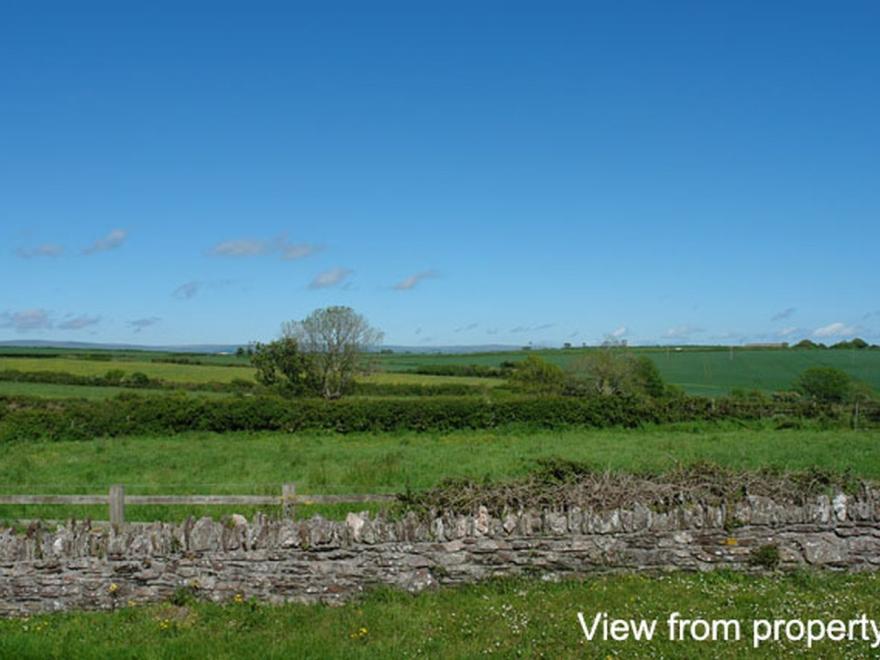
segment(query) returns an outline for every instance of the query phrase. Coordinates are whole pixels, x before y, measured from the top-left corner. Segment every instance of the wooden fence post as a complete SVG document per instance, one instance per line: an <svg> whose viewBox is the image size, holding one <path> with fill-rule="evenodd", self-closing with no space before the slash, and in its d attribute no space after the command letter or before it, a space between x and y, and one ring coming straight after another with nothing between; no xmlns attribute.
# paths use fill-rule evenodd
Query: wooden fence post
<svg viewBox="0 0 880 660"><path fill-rule="evenodd" d="M124 486L121 484L114 484L110 486L108 499L109 505L109 516L111 525L122 526L125 521L125 501Z"/></svg>
<svg viewBox="0 0 880 660"><path fill-rule="evenodd" d="M295 490L295 483L284 483L282 486L282 495L283 517L286 519L294 520Z"/></svg>

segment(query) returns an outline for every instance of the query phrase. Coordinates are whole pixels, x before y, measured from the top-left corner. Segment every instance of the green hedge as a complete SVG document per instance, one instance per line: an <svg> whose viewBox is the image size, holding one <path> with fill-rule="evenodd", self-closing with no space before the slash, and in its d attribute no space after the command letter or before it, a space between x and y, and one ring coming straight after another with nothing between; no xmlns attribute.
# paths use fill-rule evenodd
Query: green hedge
<svg viewBox="0 0 880 660"><path fill-rule="evenodd" d="M446 364L444 365L421 365L409 372L403 373L414 373L424 375L467 377L505 378L510 376L512 368L508 367L498 367L474 364L463 365L459 364Z"/></svg>
<svg viewBox="0 0 880 660"><path fill-rule="evenodd" d="M726 399L715 402L697 397L683 397L664 401L632 400L618 397L572 398L513 398L494 401L475 397L448 397L381 399L346 399L331 401L316 399L289 400L276 397L231 397L221 400L182 396L126 396L100 401L67 400L51 401L13 397L0 397L0 441L17 441L43 438L61 440L137 434L170 434L188 431L272 431L293 432L310 429L325 429L339 432L412 430L422 431L489 428L519 423L548 428L576 426L597 427L635 427L645 424L728 419L752 420L780 416L790 422L805 418L843 425L850 423L850 409L806 403L759 403ZM880 421L877 407L862 410L862 424Z"/></svg>
<svg viewBox="0 0 880 660"><path fill-rule="evenodd" d="M379 397L398 396L413 396L417 397L426 396L471 396L485 394L490 389L483 385L451 382L443 383L389 383L355 382L352 394L362 396L375 396Z"/></svg>

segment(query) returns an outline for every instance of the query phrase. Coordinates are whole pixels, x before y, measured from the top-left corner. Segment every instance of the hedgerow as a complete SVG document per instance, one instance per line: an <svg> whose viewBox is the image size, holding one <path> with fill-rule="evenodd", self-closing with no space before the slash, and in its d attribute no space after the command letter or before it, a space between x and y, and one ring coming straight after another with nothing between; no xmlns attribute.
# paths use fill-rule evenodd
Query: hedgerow
<svg viewBox="0 0 880 660"><path fill-rule="evenodd" d="M774 418L784 426L805 418L835 425L848 425L851 411L846 407L810 402L789 403L740 401L733 399L710 400L697 397L677 397L668 401L619 397L566 398L534 398L516 397L494 400L477 397L450 397L324 400L320 399L287 399L269 396L210 399L177 395L144 397L131 394L101 401L28 399L21 397L0 397L0 442L40 439L67 440L138 434L171 434L189 431L271 431L292 432L323 429L343 433L405 430L424 431L492 428L512 424L525 424L543 428L584 427L636 427L647 424L734 419L751 420ZM876 407L862 410L863 423L880 422L880 412Z"/></svg>

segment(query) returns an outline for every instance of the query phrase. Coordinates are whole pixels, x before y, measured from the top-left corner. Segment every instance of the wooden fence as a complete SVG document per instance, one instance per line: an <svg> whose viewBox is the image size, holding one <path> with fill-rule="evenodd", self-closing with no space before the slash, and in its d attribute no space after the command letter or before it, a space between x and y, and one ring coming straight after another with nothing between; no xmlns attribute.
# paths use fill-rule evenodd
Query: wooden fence
<svg viewBox="0 0 880 660"><path fill-rule="evenodd" d="M0 495L0 505L108 505L109 523L116 525L125 524L125 504L137 505L281 505L284 518L294 519L295 505L380 502L394 501L395 496L383 494L339 495L296 495L295 483L286 483L281 486L280 496L260 495L126 495L124 486L120 484L111 485L107 495Z"/></svg>

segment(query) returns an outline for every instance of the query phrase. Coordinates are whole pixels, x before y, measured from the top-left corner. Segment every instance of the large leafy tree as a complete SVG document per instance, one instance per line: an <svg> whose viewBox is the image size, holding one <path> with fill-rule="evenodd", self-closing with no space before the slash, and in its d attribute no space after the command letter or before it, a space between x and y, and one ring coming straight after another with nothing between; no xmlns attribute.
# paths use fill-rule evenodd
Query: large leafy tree
<svg viewBox="0 0 880 660"><path fill-rule="evenodd" d="M333 306L316 310L303 320L286 322L283 326L284 339L295 341L300 350L307 356L311 376L321 396L331 399L340 397L352 389L356 372L363 364L367 351L381 343L384 334L371 326L365 318L349 307L341 306Z"/></svg>

